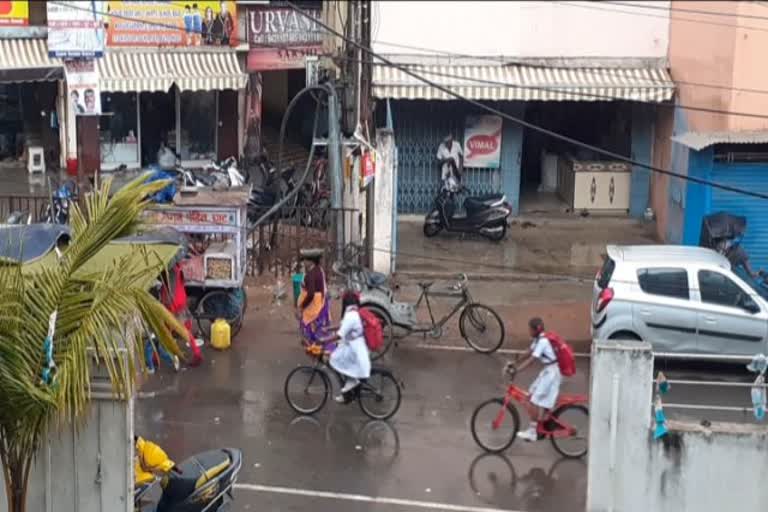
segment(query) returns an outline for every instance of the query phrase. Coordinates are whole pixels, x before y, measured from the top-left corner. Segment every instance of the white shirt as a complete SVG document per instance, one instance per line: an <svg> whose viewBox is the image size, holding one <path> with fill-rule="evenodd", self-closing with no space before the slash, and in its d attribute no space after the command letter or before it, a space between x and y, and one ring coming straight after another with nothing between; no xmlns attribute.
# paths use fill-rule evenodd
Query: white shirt
<svg viewBox="0 0 768 512"><path fill-rule="evenodd" d="M361 318L357 309L348 307L342 318L338 333L337 333L343 342L350 343L355 340L361 338L364 340L364 331Z"/></svg>
<svg viewBox="0 0 768 512"><path fill-rule="evenodd" d="M548 365L557 361L557 358L550 342L543 334L542 334L533 340L531 346L532 356L544 364Z"/></svg>
<svg viewBox="0 0 768 512"><path fill-rule="evenodd" d="M456 168L460 170L460 158L463 154L460 144L454 140L450 150L447 147L445 141L439 145L436 157L439 160L452 158L455 162ZM449 163L442 163L442 171L441 175L443 180L447 178L451 170Z"/></svg>

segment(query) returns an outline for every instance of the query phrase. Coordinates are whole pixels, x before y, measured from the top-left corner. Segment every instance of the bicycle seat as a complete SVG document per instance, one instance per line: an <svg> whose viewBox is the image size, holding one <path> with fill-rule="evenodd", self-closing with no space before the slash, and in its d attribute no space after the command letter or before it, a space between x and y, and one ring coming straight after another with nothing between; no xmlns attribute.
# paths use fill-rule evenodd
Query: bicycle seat
<svg viewBox="0 0 768 512"><path fill-rule="evenodd" d="M419 282L418 285L424 290L426 290L430 288L433 284L433 282L431 281L427 281L425 282Z"/></svg>
<svg viewBox="0 0 768 512"><path fill-rule="evenodd" d="M387 276L385 274L377 272L368 272L366 278L367 276L367 282L369 286L374 287L380 286L385 284L387 280Z"/></svg>

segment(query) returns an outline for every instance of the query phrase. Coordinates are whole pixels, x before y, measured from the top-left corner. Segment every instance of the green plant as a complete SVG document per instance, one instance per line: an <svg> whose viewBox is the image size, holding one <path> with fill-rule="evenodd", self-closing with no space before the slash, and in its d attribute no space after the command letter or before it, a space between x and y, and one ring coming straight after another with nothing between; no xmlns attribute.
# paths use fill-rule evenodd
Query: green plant
<svg viewBox="0 0 768 512"><path fill-rule="evenodd" d="M120 257L112 259L97 256L113 240L131 233L139 226L141 213L148 204L147 198L168 184L162 181L148 183L143 176L110 195L110 181L86 196L83 209L74 206L71 212L71 240L53 264L31 269L15 261L0 260L0 456L9 512L25 512L29 474L36 455L48 434L63 425L76 424L86 411L90 400L91 371L95 361L107 369L115 395L125 399L132 391L137 371L134 354L140 354L145 329L154 331L165 347L174 354L181 355L173 334L186 338L186 332L176 320L148 291L148 284L162 272L165 263L147 246L128 245ZM47 384L40 376L48 363L43 347L48 331L49 317L56 311L53 358L57 369L53 381ZM126 350L129 357L115 357Z"/></svg>

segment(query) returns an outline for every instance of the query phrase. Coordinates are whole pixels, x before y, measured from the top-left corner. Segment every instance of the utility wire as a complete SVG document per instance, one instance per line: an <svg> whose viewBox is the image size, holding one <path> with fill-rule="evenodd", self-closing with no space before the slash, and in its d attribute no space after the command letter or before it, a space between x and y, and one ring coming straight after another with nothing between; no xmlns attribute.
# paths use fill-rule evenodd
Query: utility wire
<svg viewBox="0 0 768 512"><path fill-rule="evenodd" d="M353 45L375 58L426 84L451 96L519 125L551 137L614 159L661 174L674 177L691 182L747 196L763 199L768 199L768 195L715 182L660 168L631 159L624 156L555 132L506 113L479 101L468 98L450 89L409 70L405 66L397 64L365 47L356 41L346 38L334 29L323 22L312 18L316 23L330 33ZM286 1L287 5L305 17L310 17L297 7L291 1Z"/></svg>
<svg viewBox="0 0 768 512"><path fill-rule="evenodd" d="M520 60L515 60L501 56L475 56L467 54L454 53L441 50L381 41L376 41L377 44L429 52L450 57L492 61L505 65L517 65L535 68L551 69L561 67L527 62ZM105 16L124 20L141 22L147 25L187 33L186 28L147 20L143 18L114 14L107 11L101 11L90 8L67 4L57 1L51 1L51 3L76 10L91 12ZM730 87L719 85L674 80L676 84L688 85L700 87L763 94L768 94L768 90ZM311 51L291 46L265 43L256 43L245 41L249 45L261 48L276 49L306 55L317 55ZM235 36L231 36L230 40L240 43L245 42ZM597 73L603 72L585 69L580 72ZM191 30L190 32L202 35L202 31ZM170 2L174 5L181 7L182 3ZM206 48L219 48L216 46L202 46ZM737 112L732 115L742 115ZM568 2L559 2L563 4Z"/></svg>
<svg viewBox="0 0 768 512"><path fill-rule="evenodd" d="M666 7L641 3L631 3L619 1L606 0L601 3L628 7L669 12L679 12L704 15L751 19L762 20L768 20L768 16L731 13L719 11L710 11L694 9L674 7Z"/></svg>
<svg viewBox="0 0 768 512"><path fill-rule="evenodd" d="M585 88L581 85L571 88L564 86L545 86L525 85L486 79L476 78L465 75L437 71L430 67L418 64L401 64L423 74L447 78L458 79L480 84L508 87L516 89L552 92L558 92L568 96L586 97L592 99L610 101L624 101L634 103L653 105L672 109L677 108L685 110L704 112L714 114L753 118L768 119L768 114L760 114L744 112L732 111L687 105L641 100L624 97L599 94L579 91L574 89ZM623 86L588 84L592 88L619 89ZM660 86L627 86L626 89L653 89ZM388 64L374 62L373 66L384 67L395 67ZM360 63L360 60L342 58L342 60L350 60Z"/></svg>
<svg viewBox="0 0 768 512"><path fill-rule="evenodd" d="M685 18L671 14L667 15L650 13L648 12L630 11L621 9L617 9L606 6L592 5L597 3L602 4L603 2L574 3L560 0L552 0L559 4L607 12L615 12L661 19L670 19L697 24L716 26L748 30L752 30L760 32L768 32L768 27L758 27L732 24L713 21L709 21L697 19Z"/></svg>

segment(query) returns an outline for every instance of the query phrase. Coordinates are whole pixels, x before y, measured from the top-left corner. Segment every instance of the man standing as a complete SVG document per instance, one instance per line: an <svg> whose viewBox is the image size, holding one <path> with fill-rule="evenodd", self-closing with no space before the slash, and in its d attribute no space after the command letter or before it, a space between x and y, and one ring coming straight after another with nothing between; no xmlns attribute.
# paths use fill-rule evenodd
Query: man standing
<svg viewBox="0 0 768 512"><path fill-rule="evenodd" d="M463 169L463 154L460 145L454 140L453 135L448 133L438 148L436 157L439 165L441 166L441 179L445 182L452 174L456 181L460 182Z"/></svg>

